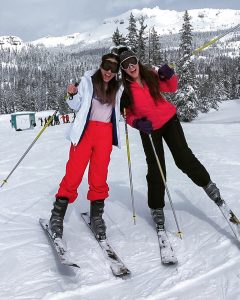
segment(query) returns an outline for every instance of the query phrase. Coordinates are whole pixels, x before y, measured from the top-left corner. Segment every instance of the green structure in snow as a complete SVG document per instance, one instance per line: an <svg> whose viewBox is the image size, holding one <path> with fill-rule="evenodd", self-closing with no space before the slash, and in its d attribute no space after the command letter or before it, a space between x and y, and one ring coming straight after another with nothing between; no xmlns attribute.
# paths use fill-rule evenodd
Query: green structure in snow
<svg viewBox="0 0 240 300"><path fill-rule="evenodd" d="M17 112L11 114L11 121L10 121L13 128L15 128L16 131L20 131L29 129L33 129L36 125L35 116L35 112Z"/></svg>

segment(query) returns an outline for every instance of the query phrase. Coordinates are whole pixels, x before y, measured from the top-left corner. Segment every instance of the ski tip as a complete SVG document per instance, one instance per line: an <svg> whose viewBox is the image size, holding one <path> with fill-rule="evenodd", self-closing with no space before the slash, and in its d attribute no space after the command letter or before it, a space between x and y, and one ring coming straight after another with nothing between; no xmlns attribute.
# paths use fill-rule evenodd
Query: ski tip
<svg viewBox="0 0 240 300"><path fill-rule="evenodd" d="M48 222L49 222L47 219L39 218L39 223L42 227L46 228L48 226Z"/></svg>
<svg viewBox="0 0 240 300"><path fill-rule="evenodd" d="M48 220L43 218L39 218L39 223L44 223L48 222Z"/></svg>
<svg viewBox="0 0 240 300"><path fill-rule="evenodd" d="M67 263L63 262L64 265L72 267L79 268L80 270L80 266L79 265L75 263L73 263L65 262Z"/></svg>
<svg viewBox="0 0 240 300"><path fill-rule="evenodd" d="M129 279L131 276L131 272L127 269L123 270L122 272L118 273L114 273L114 275L118 278L125 279Z"/></svg>
<svg viewBox="0 0 240 300"><path fill-rule="evenodd" d="M178 261L176 257L173 256L168 258L167 257L165 258L166 259L162 258L162 264L167 266L174 265L178 264Z"/></svg>
<svg viewBox="0 0 240 300"><path fill-rule="evenodd" d="M167 262L163 262L161 263L165 266L173 266L178 264L178 261L169 261Z"/></svg>
<svg viewBox="0 0 240 300"><path fill-rule="evenodd" d="M88 214L88 212L85 212L80 214L83 216L87 216Z"/></svg>

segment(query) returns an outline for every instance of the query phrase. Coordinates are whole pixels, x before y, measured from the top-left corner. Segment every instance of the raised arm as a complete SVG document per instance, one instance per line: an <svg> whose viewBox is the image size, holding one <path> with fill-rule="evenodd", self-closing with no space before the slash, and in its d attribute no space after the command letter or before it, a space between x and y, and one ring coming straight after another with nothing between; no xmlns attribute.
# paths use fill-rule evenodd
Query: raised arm
<svg viewBox="0 0 240 300"><path fill-rule="evenodd" d="M176 91L178 87L178 79L176 75L175 74L174 69L173 69L166 64L164 65L158 69L158 71L160 90L162 92L176 92Z"/></svg>

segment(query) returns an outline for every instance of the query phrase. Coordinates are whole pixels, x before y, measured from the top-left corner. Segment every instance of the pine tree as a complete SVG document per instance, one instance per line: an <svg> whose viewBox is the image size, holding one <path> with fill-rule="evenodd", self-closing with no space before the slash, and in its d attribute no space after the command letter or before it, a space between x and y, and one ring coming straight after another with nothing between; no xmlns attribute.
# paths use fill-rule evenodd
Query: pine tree
<svg viewBox="0 0 240 300"><path fill-rule="evenodd" d="M175 96L174 101L177 106L179 116L182 121L188 122L193 120L198 114L198 98L196 90L196 80L195 75L194 64L191 59L192 49L192 27L190 23L190 17L187 11L185 11L183 19L183 25L180 31L180 41L181 39L180 48L180 56L181 58L178 67L179 83L179 87L178 91Z"/></svg>
<svg viewBox="0 0 240 300"><path fill-rule="evenodd" d="M146 44L147 37L145 35L145 30L147 27L147 25L144 25L145 18L142 16L141 16L138 21L139 21L140 27L138 34L138 44L137 42L138 47L137 54L141 62L145 62Z"/></svg>
<svg viewBox="0 0 240 300"><path fill-rule="evenodd" d="M232 62L230 66L229 67L229 77L231 86L230 95L230 99L239 99L240 97L240 50L239 48L239 53L236 59L232 59Z"/></svg>
<svg viewBox="0 0 240 300"><path fill-rule="evenodd" d="M158 65L162 64L163 60L161 54L161 50L160 37L154 27L152 27L151 30L149 28L149 35L148 40L149 38L148 53L148 63L154 65Z"/></svg>
<svg viewBox="0 0 240 300"><path fill-rule="evenodd" d="M240 47L239 50L239 54L236 60L236 64L237 68L236 69L236 73L234 73L234 75L236 79L236 81L234 85L235 92L234 97L234 99L240 99Z"/></svg>
<svg viewBox="0 0 240 300"><path fill-rule="evenodd" d="M201 100L199 106L199 111L203 113L206 113L212 108L217 110L219 106L218 105L219 99L217 99L216 91L215 89L216 85L214 84L215 80L211 78L211 76L207 77L206 77L205 81L202 83L201 88L202 96L200 92L200 98Z"/></svg>
<svg viewBox="0 0 240 300"><path fill-rule="evenodd" d="M112 39L112 40L115 46L124 45L126 45L126 39L123 35L123 34L120 33L118 28L118 26L113 34Z"/></svg>
<svg viewBox="0 0 240 300"><path fill-rule="evenodd" d="M129 26L127 27L128 31L127 38L127 46L131 48L133 51L137 52L138 48L138 36L137 29L136 20L132 13L131 12L129 19Z"/></svg>

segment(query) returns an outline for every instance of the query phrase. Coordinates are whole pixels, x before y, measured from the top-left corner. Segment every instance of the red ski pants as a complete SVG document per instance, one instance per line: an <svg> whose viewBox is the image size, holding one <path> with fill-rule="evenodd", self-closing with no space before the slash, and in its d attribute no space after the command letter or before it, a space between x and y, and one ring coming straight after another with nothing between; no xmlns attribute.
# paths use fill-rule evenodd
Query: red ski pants
<svg viewBox="0 0 240 300"><path fill-rule="evenodd" d="M93 201L107 198L109 189L107 182L108 166L110 161L110 157L112 149L112 123L107 123L96 121L89 121L89 122L81 140L76 147L71 144L69 159L66 165L66 173L61 182L60 187L55 197L65 197L69 199L69 203L74 202L78 195L77 190L82 180L86 168L89 162L88 178L89 190L87 195L87 199Z"/></svg>

